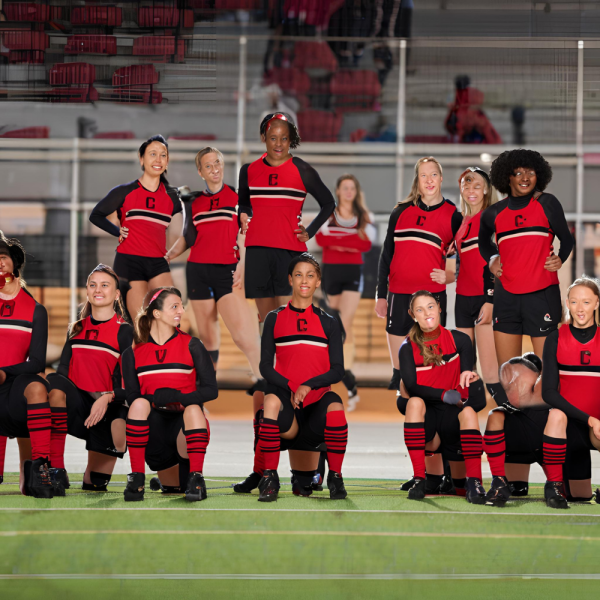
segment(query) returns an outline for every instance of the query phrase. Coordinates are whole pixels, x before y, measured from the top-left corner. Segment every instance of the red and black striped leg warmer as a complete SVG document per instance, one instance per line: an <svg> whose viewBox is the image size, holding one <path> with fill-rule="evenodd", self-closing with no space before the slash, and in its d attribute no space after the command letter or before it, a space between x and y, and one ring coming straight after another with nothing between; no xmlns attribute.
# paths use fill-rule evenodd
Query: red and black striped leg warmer
<svg viewBox="0 0 600 600"><path fill-rule="evenodd" d="M51 415L50 404L47 402L36 404L27 404L27 424L30 435L32 450L32 459L35 460L39 458L49 458L50 454L51 430Z"/></svg>
<svg viewBox="0 0 600 600"><path fill-rule="evenodd" d="M64 456L65 444L67 433L67 411L66 407L51 407L51 419L52 425L50 447L50 460L52 467L56 468L65 469Z"/></svg>
<svg viewBox="0 0 600 600"><path fill-rule="evenodd" d="M262 454L264 458L264 469L269 470L277 470L280 456L280 435L279 426L276 420L264 418L260 422L258 449Z"/></svg>
<svg viewBox="0 0 600 600"><path fill-rule="evenodd" d="M324 433L324 437L327 448L327 458L330 470L341 474L342 470L342 466L346 450L348 439L348 427L346 418L343 410L331 411L326 414L326 421Z"/></svg>
<svg viewBox="0 0 600 600"><path fill-rule="evenodd" d="M149 424L148 420L140 420L126 419L126 440L129 452L131 465L131 469L133 473L145 473L145 452L149 437Z"/></svg>
<svg viewBox="0 0 600 600"><path fill-rule="evenodd" d="M414 478L425 479L426 475L425 458L425 425L423 422L419 423L404 423L404 438L413 467Z"/></svg>
<svg viewBox="0 0 600 600"><path fill-rule="evenodd" d="M565 461L566 455L567 440L563 438L555 438L543 435L543 454L544 468L548 481L555 482L563 482L563 477L562 467Z"/></svg>
<svg viewBox="0 0 600 600"><path fill-rule="evenodd" d="M187 450L190 463L190 472L198 472L202 473L206 451L209 441L208 429L195 429L193 430L185 430L184 433L186 440Z"/></svg>
<svg viewBox="0 0 600 600"><path fill-rule="evenodd" d="M460 431L461 443L462 451L465 463L466 472L467 478L476 478L482 481L482 476L481 459L483 451L482 433L478 430L465 429Z"/></svg>
<svg viewBox="0 0 600 600"><path fill-rule="evenodd" d="M491 470L492 476L497 477L506 477L505 470L505 455L506 447L504 430L494 431L486 430L484 435L483 446L488 458L488 462Z"/></svg>

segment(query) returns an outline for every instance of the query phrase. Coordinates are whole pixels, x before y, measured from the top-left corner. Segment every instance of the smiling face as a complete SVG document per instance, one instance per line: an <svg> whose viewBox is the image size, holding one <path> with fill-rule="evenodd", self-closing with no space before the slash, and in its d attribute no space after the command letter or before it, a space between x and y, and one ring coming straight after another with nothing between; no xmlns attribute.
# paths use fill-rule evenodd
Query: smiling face
<svg viewBox="0 0 600 600"><path fill-rule="evenodd" d="M356 185L352 179L343 179L340 183L336 191L338 199L340 203L349 204L353 202L356 197L357 193Z"/></svg>
<svg viewBox="0 0 600 600"><path fill-rule="evenodd" d="M431 200L435 199L440 195L441 185L443 180L441 171L436 163L432 161L428 161L420 164L418 171L418 180L419 192L423 200Z"/></svg>
<svg viewBox="0 0 600 600"><path fill-rule="evenodd" d="M198 172L203 179L214 186L219 186L223 183L224 169L224 165L221 157L217 153L211 152L202 157L201 160L200 168Z"/></svg>
<svg viewBox="0 0 600 600"><path fill-rule="evenodd" d="M482 176L479 174L470 172L466 174L461 180L460 191L462 197L470 208L470 214L476 214L482 208L485 194L487 191L487 184Z"/></svg>
<svg viewBox="0 0 600 600"><path fill-rule="evenodd" d="M435 330L440 324L440 317L441 309L437 302L430 296L419 296L413 300L412 309L409 313L414 320L415 318L423 332L429 332Z"/></svg>
<svg viewBox="0 0 600 600"><path fill-rule="evenodd" d="M529 195L534 191L537 181L537 176L535 170L528 168L518 167L509 178L511 191L511 195L514 197Z"/></svg>
<svg viewBox="0 0 600 600"><path fill-rule="evenodd" d="M599 306L599 299L596 295L593 290L583 285L577 285L569 291L567 299L567 306L570 313L573 325L577 328L587 328L594 324L595 312Z"/></svg>
<svg viewBox="0 0 600 600"><path fill-rule="evenodd" d="M7 251L0 251L0 274L9 274L13 273L14 263Z"/></svg>
<svg viewBox="0 0 600 600"><path fill-rule="evenodd" d="M266 143L267 154L270 162L276 164L283 162L289 157L290 145L289 127L287 123L276 119L271 125L266 133L262 137L262 141Z"/></svg>
<svg viewBox="0 0 600 600"><path fill-rule="evenodd" d="M165 172L168 166L168 151L165 145L159 142L155 141L147 146L143 156L140 157L140 163L145 173L158 176Z"/></svg>
<svg viewBox="0 0 600 600"><path fill-rule="evenodd" d="M156 321L159 321L173 327L177 327L180 325L182 316L185 312L181 298L175 294L169 294L164 300L162 310L154 309L153 314Z"/></svg>
<svg viewBox="0 0 600 600"><path fill-rule="evenodd" d="M316 290L321 284L321 280L317 271L314 266L309 263L303 262L299 262L294 268L292 275L288 277L294 296L306 299L311 299Z"/></svg>
<svg viewBox="0 0 600 600"><path fill-rule="evenodd" d="M119 296L120 292L114 278L107 274L101 271L95 271L89 278L87 284L87 297L91 305L98 308L112 306Z"/></svg>

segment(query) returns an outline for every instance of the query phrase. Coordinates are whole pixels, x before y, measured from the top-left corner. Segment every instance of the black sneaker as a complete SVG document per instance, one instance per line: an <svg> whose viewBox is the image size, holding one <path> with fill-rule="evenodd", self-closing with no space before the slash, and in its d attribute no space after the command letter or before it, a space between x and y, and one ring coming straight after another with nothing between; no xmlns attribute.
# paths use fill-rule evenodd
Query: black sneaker
<svg viewBox="0 0 600 600"><path fill-rule="evenodd" d="M511 496L520 497L528 496L528 482L516 481L514 482L509 482L509 487L511 492Z"/></svg>
<svg viewBox="0 0 600 600"><path fill-rule="evenodd" d="M323 478L321 474L319 473L315 473L313 477L311 485L311 489L314 491L323 491Z"/></svg>
<svg viewBox="0 0 600 600"><path fill-rule="evenodd" d="M408 499L415 500L421 500L425 498L426 492L426 479L414 478L414 482L412 487L408 491Z"/></svg>
<svg viewBox="0 0 600 600"><path fill-rule="evenodd" d="M490 488L486 495L485 502L486 506L504 507L511 496L511 490L506 477L493 477L492 483Z"/></svg>
<svg viewBox="0 0 600 600"><path fill-rule="evenodd" d="M23 464L23 471L24 479L23 490L23 494L27 496L33 496L30 490L31 472L31 468L32 460L25 460Z"/></svg>
<svg viewBox="0 0 600 600"><path fill-rule="evenodd" d="M3 475L0 475L0 484L4 483L3 482Z"/></svg>
<svg viewBox="0 0 600 600"><path fill-rule="evenodd" d="M313 493L312 484L308 486L303 486L293 474L291 480L292 487L292 491L295 496L305 497L309 497Z"/></svg>
<svg viewBox="0 0 600 600"><path fill-rule="evenodd" d="M259 493L258 501L263 502L272 502L277 501L280 487L278 474L276 470L265 470L263 475L258 485Z"/></svg>
<svg viewBox="0 0 600 600"><path fill-rule="evenodd" d="M150 481L150 489L153 491L159 491L163 494L175 494L179 495L183 493L181 486L171 486L163 485L158 477L153 477Z"/></svg>
<svg viewBox="0 0 600 600"><path fill-rule="evenodd" d="M347 496L347 491L346 491L342 475L339 473L330 470L327 477L327 486L330 492L330 499L337 500L345 499Z"/></svg>
<svg viewBox="0 0 600 600"><path fill-rule="evenodd" d="M403 491L407 491L411 489L415 483L415 481L414 477L409 480L405 482L400 486L400 490Z"/></svg>
<svg viewBox="0 0 600 600"><path fill-rule="evenodd" d="M68 476L66 470L61 468L50 468L49 471L51 483L53 488L53 492L54 496L62 497L66 496L65 490L70 487Z"/></svg>
<svg viewBox="0 0 600 600"><path fill-rule="evenodd" d="M594 498L593 498L596 504L600 504L600 488L597 488L594 494Z"/></svg>
<svg viewBox="0 0 600 600"><path fill-rule="evenodd" d="M259 483L262 477L259 473L252 472L246 479L232 486L235 493L250 493L259 486Z"/></svg>
<svg viewBox="0 0 600 600"><path fill-rule="evenodd" d="M103 485L98 485L91 483L87 483L84 481L81 488L83 491L106 492L108 491L108 483L107 483Z"/></svg>
<svg viewBox="0 0 600 600"><path fill-rule="evenodd" d="M481 481L477 478L466 478L466 498L469 503L476 504L485 504L486 500L486 494L485 490L482 485Z"/></svg>
<svg viewBox="0 0 600 600"><path fill-rule="evenodd" d="M158 477L152 477L149 486L151 491L162 491L162 486Z"/></svg>
<svg viewBox="0 0 600 600"><path fill-rule="evenodd" d="M438 492L441 495L456 495L456 489L454 485L451 477L444 474L443 479Z"/></svg>
<svg viewBox="0 0 600 600"><path fill-rule="evenodd" d="M399 369L393 369L393 374L392 379L391 379L387 389L389 390L393 390L398 391L400 386L400 382L401 378Z"/></svg>
<svg viewBox="0 0 600 600"><path fill-rule="evenodd" d="M145 473L138 473L134 472L127 475L127 485L124 491L124 501L143 501L144 497L145 477Z"/></svg>
<svg viewBox="0 0 600 600"><path fill-rule="evenodd" d="M207 492L203 474L199 472L193 472L189 474L187 485L185 492L185 499L190 502L203 500L207 498Z"/></svg>
<svg viewBox="0 0 600 600"><path fill-rule="evenodd" d="M30 462L30 467L29 490L32 496L39 498L53 498L54 492L49 471L47 458L38 458Z"/></svg>
<svg viewBox="0 0 600 600"><path fill-rule="evenodd" d="M565 496L564 485L562 482L551 482L547 481L544 488L544 495L547 506L554 509L568 509L569 506Z"/></svg>

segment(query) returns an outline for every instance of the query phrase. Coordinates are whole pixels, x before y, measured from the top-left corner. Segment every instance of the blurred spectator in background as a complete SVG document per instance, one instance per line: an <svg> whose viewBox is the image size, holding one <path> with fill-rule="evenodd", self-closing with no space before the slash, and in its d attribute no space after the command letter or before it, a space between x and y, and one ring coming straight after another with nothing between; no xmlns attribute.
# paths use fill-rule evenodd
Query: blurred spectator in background
<svg viewBox="0 0 600 600"><path fill-rule="evenodd" d="M515 106L511 112L511 119L513 126L513 142L516 146L521 147L526 144L526 140L525 133L523 128L525 120L525 108L522 106Z"/></svg>
<svg viewBox="0 0 600 600"><path fill-rule="evenodd" d="M374 9L373 0L345 0L340 8L330 17L328 33L329 37L368 37L372 29ZM336 55L341 67L357 66L364 52L365 43L359 42L329 41L329 44Z"/></svg>
<svg viewBox="0 0 600 600"><path fill-rule="evenodd" d="M454 101L451 105L445 123L445 127L451 137L451 141L455 143L471 143L498 144L502 143L501 138L481 108L484 97L483 92L470 86L470 78L464 74L455 78L456 93Z"/></svg>
<svg viewBox="0 0 600 600"><path fill-rule="evenodd" d="M299 108L299 102L293 97L285 94L277 83L273 83L264 87L261 81L256 81L249 92L248 99L256 103L260 108L260 117L261 119L268 114L284 112L289 114L295 123L297 123L297 112Z"/></svg>

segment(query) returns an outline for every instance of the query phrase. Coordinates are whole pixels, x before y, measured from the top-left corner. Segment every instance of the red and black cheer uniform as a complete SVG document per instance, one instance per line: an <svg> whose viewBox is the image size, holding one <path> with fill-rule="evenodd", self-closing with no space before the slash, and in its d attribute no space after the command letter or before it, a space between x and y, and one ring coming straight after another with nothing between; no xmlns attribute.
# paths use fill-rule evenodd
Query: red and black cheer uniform
<svg viewBox="0 0 600 600"><path fill-rule="evenodd" d="M183 196L184 206L184 234L187 247L191 248L186 267L188 298L192 300L207 300L212 298L216 301L232 292L233 276L238 262L237 239L239 229L237 213L238 196L232 187L225 184L219 192L212 193L208 190Z"/></svg>
<svg viewBox="0 0 600 600"><path fill-rule="evenodd" d="M117 212L121 225L129 228L128 236L117 247L114 268L119 278L129 281L148 281L159 275L170 271L166 258L166 230L174 215L182 211L182 206L177 189L168 187L161 181L157 190L153 191L145 189L138 180L115 187L95 207L90 216L90 221L101 229L118 238L121 229L106 218L111 214Z"/></svg>
<svg viewBox="0 0 600 600"><path fill-rule="evenodd" d="M573 240L560 203L552 194L544 193L537 197L508 197L486 209L481 216L479 236L479 252L488 265L492 256L499 253L502 265L502 274L495 282L493 321L494 330L509 334L545 337L556 329L561 319L561 303L557 272L550 272L543 267L552 250L555 235L560 241L559 257L564 263L573 249ZM491 242L494 234L498 248Z"/></svg>
<svg viewBox="0 0 600 600"><path fill-rule="evenodd" d="M268 385L266 394L277 394L282 406L277 420L262 419L259 434L258 450L264 454L265 469L277 469L280 449L318 451L319 444L326 443L330 468L334 471L340 473L347 440L347 426L344 411L327 412L327 407L334 402L341 402L340 397L330 390L332 385L339 382L344 375L343 348L340 326L337 320L313 305L305 309L297 309L289 303L266 315L261 343L261 355L260 370ZM300 408L294 409L290 399L292 395L302 384L311 388ZM293 439L280 439L279 434L288 431L296 418L299 426L298 435Z"/></svg>
<svg viewBox="0 0 600 600"><path fill-rule="evenodd" d="M0 387L0 435L21 438L31 438L33 447L35 436L41 434L47 437L43 442L43 447L39 457L48 457L50 440L50 408L48 403L30 405L44 411L39 426L33 426L32 416L24 396L25 390L30 383L38 382L49 388L46 380L37 374L44 372L46 365L46 354L48 335L48 318L46 309L34 299L26 289L22 288L12 300L0 300L0 369L6 373L6 380ZM35 460L36 449L32 447Z"/></svg>
<svg viewBox="0 0 600 600"><path fill-rule="evenodd" d="M354 216L351 220L342 219L335 210L327 222L316 235L316 243L323 248L323 289L327 295L338 295L345 291L363 292L363 254L371 249L372 243L364 231L360 235L358 228L358 217ZM348 251L338 250L347 247Z"/></svg>
<svg viewBox="0 0 600 600"><path fill-rule="evenodd" d="M262 298L291 295L291 289L288 279L288 266L292 258L306 250L306 244L298 240L295 232L301 219L304 202L308 194L313 195L320 207L320 212L306 229L312 239L334 210L335 204L332 194L322 181L315 169L301 159L294 156L278 167L270 166L265 153L261 158L241 168L239 178L239 212L252 217L246 235L245 289L247 298Z"/></svg>
<svg viewBox="0 0 600 600"><path fill-rule="evenodd" d="M451 201L445 200L433 206L426 206L419 197L416 204L402 203L395 207L391 215L379 262L377 298L387 298L388 308L386 331L391 335L406 336L414 323L408 313L411 294L421 290L426 290L434 294L442 309L441 322L445 325L447 300L445 285L434 282L430 276L434 268L445 270L446 253L462 222L462 216Z"/></svg>
<svg viewBox="0 0 600 600"><path fill-rule="evenodd" d="M185 431L183 415L186 405L201 405L218 397L218 390L214 368L209 355L201 341L177 329L172 337L165 344L159 345L150 337L148 342L129 348L123 355L123 372L127 401L130 406L138 398L142 397L151 402L152 408L147 421L127 420L127 441L133 472L145 472L144 457L150 469L157 471L167 469L183 461L177 452L177 437L183 429L186 438L191 470L201 472L208 441L208 431L204 429Z"/></svg>
<svg viewBox="0 0 600 600"><path fill-rule="evenodd" d="M51 462L54 467L64 468L64 436L61 447L54 445L55 438L62 432L86 441L86 450L123 458L124 453L116 450L111 431L112 422L116 419L126 419L128 409L124 404L126 398L122 383L121 370L121 357L124 351L131 346L133 339L133 328L119 315L115 314L109 321L97 321L91 315L83 319L81 331L68 339L63 349L57 373L48 375L48 379L51 389L59 389L66 394L66 416L63 414L63 427L55 427L55 421L60 420L56 407L52 409L53 417L53 444ZM87 428L84 423L89 416L95 400L107 392L112 392L115 398L109 403L103 419L93 427Z"/></svg>
<svg viewBox="0 0 600 600"><path fill-rule="evenodd" d="M544 456L547 473L549 464L551 469L547 479L563 481L561 467L566 458L568 476L564 479L591 479L591 463L590 450L595 449L590 439L589 416L600 419L600 331L595 324L588 328L580 329L570 324L561 326L558 331L553 332L546 338L543 354L542 395L544 401L552 407L561 410L568 418L566 440L544 436Z"/></svg>
<svg viewBox="0 0 600 600"><path fill-rule="evenodd" d="M458 274L456 290L455 313L455 326L463 328L473 328L478 318L484 303L493 303L494 282L487 264L482 257L479 251L479 234L480 222L482 211L472 216L465 216L456 236L456 243L458 258Z"/></svg>

